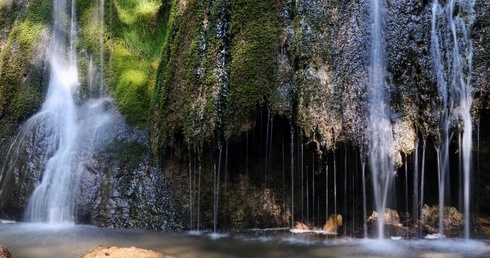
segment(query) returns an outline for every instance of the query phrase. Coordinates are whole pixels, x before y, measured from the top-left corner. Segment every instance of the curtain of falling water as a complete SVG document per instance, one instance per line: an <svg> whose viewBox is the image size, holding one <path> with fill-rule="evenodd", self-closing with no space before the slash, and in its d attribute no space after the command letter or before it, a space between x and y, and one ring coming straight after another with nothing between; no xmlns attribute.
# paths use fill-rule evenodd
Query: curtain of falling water
<svg viewBox="0 0 490 258"><path fill-rule="evenodd" d="M53 12L54 26L50 46L50 59L51 73L47 97L40 112L31 119L41 116L46 117L47 125L54 132L49 139L51 145L58 146L54 156L49 159L40 184L35 189L29 201L26 212L26 220L36 222L63 223L74 223L74 202L76 195L73 189L77 189L78 183L72 165L75 153L74 148L77 135L77 128L76 123L77 119L75 102L72 95L78 86L78 73L76 65L76 56L74 42L76 36L75 23L75 1L72 1L72 6L69 13L66 0L64 1L53 1ZM62 19L67 16L72 19ZM67 45L66 38L70 41Z"/></svg>

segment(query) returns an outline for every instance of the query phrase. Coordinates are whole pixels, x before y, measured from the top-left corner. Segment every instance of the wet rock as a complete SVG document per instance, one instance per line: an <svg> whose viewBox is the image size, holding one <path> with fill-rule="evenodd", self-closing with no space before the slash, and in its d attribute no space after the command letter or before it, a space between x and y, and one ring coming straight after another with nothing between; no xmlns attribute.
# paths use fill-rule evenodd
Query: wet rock
<svg viewBox="0 0 490 258"><path fill-rule="evenodd" d="M0 244L0 258L11 258L12 256L8 249L4 246Z"/></svg>
<svg viewBox="0 0 490 258"><path fill-rule="evenodd" d="M392 209L387 208L385 209L384 218L384 224L386 225L390 225L400 227L402 227L402 224L400 223L400 219L399 215L397 211ZM372 215L368 218L368 222L373 223L377 221L379 216L377 212L375 211L373 211Z"/></svg>
<svg viewBox="0 0 490 258"><path fill-rule="evenodd" d="M464 215L455 208L453 207L444 207L443 214L443 219L444 235L449 236L458 236L463 228L464 226ZM432 206L424 205L422 212L422 223L424 228L427 232L432 234L439 233L439 206Z"/></svg>
<svg viewBox="0 0 490 258"><path fill-rule="evenodd" d="M299 221L295 222L294 227L294 229L303 230L309 230L309 227L305 224L301 222L297 222Z"/></svg>
<svg viewBox="0 0 490 258"><path fill-rule="evenodd" d="M392 209L386 208L384 216L384 235L388 237L398 237L402 236L404 238L418 238L418 228L416 227L412 228L406 227L400 222L400 217L397 211ZM373 213L367 220L368 224L368 231L370 236L375 237L377 234L377 226L376 226L378 219L379 214L374 210Z"/></svg>
<svg viewBox="0 0 490 258"><path fill-rule="evenodd" d="M338 214L331 214L328 219L326 223L322 226L322 230L329 232L337 232L338 228L342 226L343 222L343 220L342 215Z"/></svg>
<svg viewBox="0 0 490 258"><path fill-rule="evenodd" d="M134 247L114 247L103 246L99 245L99 246L93 249L89 252L81 256L83 258L116 257L130 257L151 258L164 258L165 256L161 253L150 250L142 249Z"/></svg>

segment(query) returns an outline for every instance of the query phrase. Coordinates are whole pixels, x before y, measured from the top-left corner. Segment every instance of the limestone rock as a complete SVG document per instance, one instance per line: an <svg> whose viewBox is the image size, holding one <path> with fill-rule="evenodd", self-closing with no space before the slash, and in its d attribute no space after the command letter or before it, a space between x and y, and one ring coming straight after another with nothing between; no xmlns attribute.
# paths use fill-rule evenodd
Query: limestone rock
<svg viewBox="0 0 490 258"><path fill-rule="evenodd" d="M399 226L397 227L402 227L402 224L400 223L400 219L399 215L397 211L392 209L387 208L385 209L384 218L384 224L388 225ZM372 215L368 218L368 222L374 223L373 222L377 221L378 217L378 213L375 211L373 211Z"/></svg>
<svg viewBox="0 0 490 258"><path fill-rule="evenodd" d="M326 223L322 226L322 230L329 232L337 232L338 228L343 225L343 220L342 215L338 214L331 214L328 219Z"/></svg>
<svg viewBox="0 0 490 258"><path fill-rule="evenodd" d="M449 236L456 236L460 233L464 226L464 215L460 212L454 207L447 207L449 206L443 208L443 219L444 235ZM432 234L439 233L439 206L429 206L425 204L422 210L422 223L424 228L427 232Z"/></svg>
<svg viewBox="0 0 490 258"><path fill-rule="evenodd" d="M296 221L294 225L294 229L305 230L309 230L309 228L306 224Z"/></svg>
<svg viewBox="0 0 490 258"><path fill-rule="evenodd" d="M0 258L11 258L12 256L8 249L4 246L0 244Z"/></svg>
<svg viewBox="0 0 490 258"><path fill-rule="evenodd" d="M93 249L89 252L80 257L84 258L88 258L115 257L120 258L127 257L150 258L164 258L164 255L162 253L144 249L137 248L133 246L134 247L118 247L112 246L114 247L103 246L99 245L99 246Z"/></svg>

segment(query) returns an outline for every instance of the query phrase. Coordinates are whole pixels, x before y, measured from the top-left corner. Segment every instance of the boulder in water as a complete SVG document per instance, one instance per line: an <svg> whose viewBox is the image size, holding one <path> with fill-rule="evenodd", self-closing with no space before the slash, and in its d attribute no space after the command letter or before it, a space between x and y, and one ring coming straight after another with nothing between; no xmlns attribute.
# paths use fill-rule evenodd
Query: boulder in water
<svg viewBox="0 0 490 258"><path fill-rule="evenodd" d="M89 252L83 255L82 258L92 258L123 257L129 257L152 258L165 258L163 254L159 252L157 252L150 250L142 249L134 247L114 247L116 246L111 247L99 245L99 246L93 249Z"/></svg>
<svg viewBox="0 0 490 258"><path fill-rule="evenodd" d="M397 211L393 209L386 208L384 214L384 224L386 225L390 225L398 227L402 227L402 224L400 223L400 219L399 215ZM372 215L369 217L367 221L373 223L378 220L378 213L375 211L373 211Z"/></svg>
<svg viewBox="0 0 490 258"><path fill-rule="evenodd" d="M336 233L339 227L342 226L343 222L343 220L342 215L338 214L331 214L328 219L326 223L322 226L322 230L326 231L327 232L334 232Z"/></svg>
<svg viewBox="0 0 490 258"><path fill-rule="evenodd" d="M294 229L303 230L309 230L309 227L305 224L301 222L296 221L294 225Z"/></svg>
<svg viewBox="0 0 490 258"><path fill-rule="evenodd" d="M12 256L8 249L4 246L5 245L0 244L0 258L11 258Z"/></svg>

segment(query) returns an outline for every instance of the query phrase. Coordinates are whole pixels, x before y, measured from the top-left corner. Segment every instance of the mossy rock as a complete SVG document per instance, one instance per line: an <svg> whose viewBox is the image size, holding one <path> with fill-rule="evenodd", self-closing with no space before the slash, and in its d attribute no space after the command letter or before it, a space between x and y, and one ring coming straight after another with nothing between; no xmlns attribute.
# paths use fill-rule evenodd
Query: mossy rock
<svg viewBox="0 0 490 258"><path fill-rule="evenodd" d="M44 56L46 52L51 18L52 3L48 1L32 1L27 5L16 6L14 3L10 11L15 12L16 8L20 8L15 25L10 30L0 53L0 118L2 121L2 135L9 135L16 126L25 120L39 108L47 88L47 83L50 77L45 75L47 72L47 67ZM2 15L9 13L6 9L2 9Z"/></svg>

